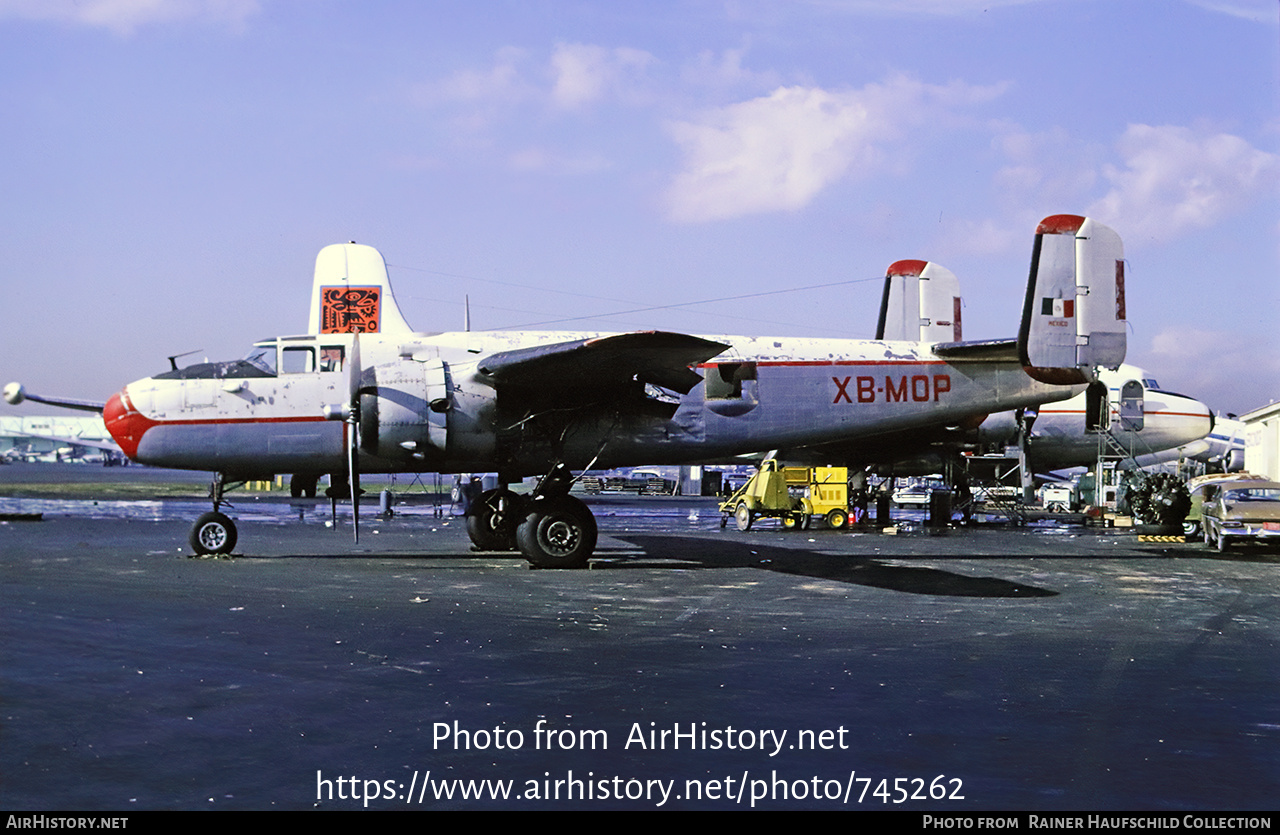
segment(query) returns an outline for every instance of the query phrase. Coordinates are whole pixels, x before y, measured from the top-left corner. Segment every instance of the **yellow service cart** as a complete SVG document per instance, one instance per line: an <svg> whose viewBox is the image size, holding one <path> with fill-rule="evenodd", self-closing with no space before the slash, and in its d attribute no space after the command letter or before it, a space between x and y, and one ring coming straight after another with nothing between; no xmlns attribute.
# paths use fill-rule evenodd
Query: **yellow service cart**
<svg viewBox="0 0 1280 835"><path fill-rule="evenodd" d="M821 516L832 529L842 529L849 525L847 467L780 467L775 459L767 459L762 462L759 470L745 485L719 506L721 513L721 526L725 528L730 515L734 516L738 530L749 531L757 517L780 518L785 529L807 529L814 516Z"/></svg>

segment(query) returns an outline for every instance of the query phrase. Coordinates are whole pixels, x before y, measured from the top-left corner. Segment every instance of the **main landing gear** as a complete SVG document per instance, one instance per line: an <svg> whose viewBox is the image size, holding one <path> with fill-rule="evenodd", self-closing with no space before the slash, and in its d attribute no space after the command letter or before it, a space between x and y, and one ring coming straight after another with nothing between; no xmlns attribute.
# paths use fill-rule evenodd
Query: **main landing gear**
<svg viewBox="0 0 1280 835"><path fill-rule="evenodd" d="M598 540L598 529L590 509L578 499L568 494L573 477L565 465L557 465L540 483L531 497L521 496L504 487L486 491L472 504L467 517L467 530L476 550L519 550L531 565L538 568L585 568Z"/></svg>
<svg viewBox="0 0 1280 835"><path fill-rule="evenodd" d="M211 485L210 496L213 502L213 510L202 515L198 518L189 535L189 543L197 555L222 554L229 554L237 543L237 530L233 521L218 510L223 502L224 482L222 474L217 472Z"/></svg>

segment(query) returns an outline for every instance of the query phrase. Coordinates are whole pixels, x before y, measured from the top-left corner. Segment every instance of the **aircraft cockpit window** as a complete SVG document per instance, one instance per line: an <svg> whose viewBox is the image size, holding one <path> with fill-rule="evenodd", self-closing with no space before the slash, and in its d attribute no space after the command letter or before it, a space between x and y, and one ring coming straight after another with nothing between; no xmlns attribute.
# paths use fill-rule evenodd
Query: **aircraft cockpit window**
<svg viewBox="0 0 1280 835"><path fill-rule="evenodd" d="M261 370L269 376L276 376L276 347L275 343L256 344L243 361Z"/></svg>
<svg viewBox="0 0 1280 835"><path fill-rule="evenodd" d="M1147 378L1142 381L1146 388L1159 391L1161 389L1158 383L1155 379L1151 378Z"/></svg>
<svg viewBox="0 0 1280 835"><path fill-rule="evenodd" d="M248 355L242 359L232 361L199 363L155 375L155 379L238 379L276 377L276 346L273 342L255 345Z"/></svg>
<svg viewBox="0 0 1280 835"><path fill-rule="evenodd" d="M345 354L344 347L340 346L321 346L320 353L320 372L326 372L341 371L343 367Z"/></svg>
<svg viewBox="0 0 1280 835"><path fill-rule="evenodd" d="M285 347L282 352L281 371L286 374L295 373L307 373L315 370L315 357L314 350L310 347Z"/></svg>

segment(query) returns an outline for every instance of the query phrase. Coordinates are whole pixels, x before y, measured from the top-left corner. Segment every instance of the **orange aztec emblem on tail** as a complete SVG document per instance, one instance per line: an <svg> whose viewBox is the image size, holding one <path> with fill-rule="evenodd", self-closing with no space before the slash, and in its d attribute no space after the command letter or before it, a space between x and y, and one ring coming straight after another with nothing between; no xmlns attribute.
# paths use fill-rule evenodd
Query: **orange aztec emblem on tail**
<svg viewBox="0 0 1280 835"><path fill-rule="evenodd" d="M380 287L331 287L322 289L320 333L374 333L379 331Z"/></svg>

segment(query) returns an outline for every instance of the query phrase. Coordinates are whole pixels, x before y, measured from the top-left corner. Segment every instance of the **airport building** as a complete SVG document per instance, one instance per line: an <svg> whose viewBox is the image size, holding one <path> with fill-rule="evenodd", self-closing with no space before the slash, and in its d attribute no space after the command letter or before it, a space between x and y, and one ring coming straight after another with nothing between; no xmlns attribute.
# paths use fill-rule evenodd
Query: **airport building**
<svg viewBox="0 0 1280 835"><path fill-rule="evenodd" d="M109 456L119 459L122 455L107 431L100 415L81 415L77 416L0 416L0 455L5 460L71 461L82 460L100 461Z"/></svg>
<svg viewBox="0 0 1280 835"><path fill-rule="evenodd" d="M1264 476L1273 481L1280 481L1280 402L1273 403L1240 416L1240 420L1245 423L1245 471Z"/></svg>

